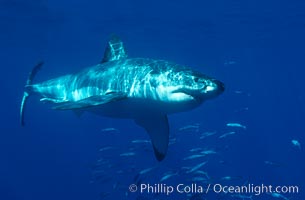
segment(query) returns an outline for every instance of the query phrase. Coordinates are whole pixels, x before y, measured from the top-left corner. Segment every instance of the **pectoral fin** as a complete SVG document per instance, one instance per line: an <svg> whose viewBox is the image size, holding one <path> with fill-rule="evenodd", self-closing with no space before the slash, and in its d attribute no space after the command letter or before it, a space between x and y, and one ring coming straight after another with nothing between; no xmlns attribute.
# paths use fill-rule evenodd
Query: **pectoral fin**
<svg viewBox="0 0 305 200"><path fill-rule="evenodd" d="M167 152L169 140L169 130L168 119L166 115L162 115L152 114L153 115L148 114L148 115L142 118L136 119L135 120L136 123L145 129L148 133L151 139L154 151L156 158L158 161L162 161L165 157Z"/></svg>
<svg viewBox="0 0 305 200"><path fill-rule="evenodd" d="M88 108L92 107L97 106L111 102L112 102L125 99L127 98L126 94L125 94L118 92L112 92L105 95L99 95L93 96L77 101L72 101L60 103L59 105L53 107L53 109L61 110L65 110L82 109Z"/></svg>

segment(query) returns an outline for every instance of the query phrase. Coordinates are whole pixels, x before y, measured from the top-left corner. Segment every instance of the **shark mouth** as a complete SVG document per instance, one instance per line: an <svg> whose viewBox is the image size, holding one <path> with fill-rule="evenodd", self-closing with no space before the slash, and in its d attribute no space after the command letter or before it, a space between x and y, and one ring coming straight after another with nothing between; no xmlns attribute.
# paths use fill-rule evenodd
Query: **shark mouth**
<svg viewBox="0 0 305 200"><path fill-rule="evenodd" d="M188 96L192 99L199 101L203 100L202 99L202 95L198 91L185 88L181 88L176 90L175 90L171 93L175 94L178 93L176 94L180 93Z"/></svg>

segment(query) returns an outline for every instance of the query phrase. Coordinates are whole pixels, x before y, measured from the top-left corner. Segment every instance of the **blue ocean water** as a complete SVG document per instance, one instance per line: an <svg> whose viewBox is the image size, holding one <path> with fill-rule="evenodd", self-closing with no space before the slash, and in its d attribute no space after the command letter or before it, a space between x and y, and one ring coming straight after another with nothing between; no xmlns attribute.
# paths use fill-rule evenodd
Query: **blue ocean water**
<svg viewBox="0 0 305 200"><path fill-rule="evenodd" d="M300 0L286 1L251 1L247 0L219 1L118 1L86 1L0 0L1 117L0 130L0 199L6 200L71 199L205 199L281 199L300 200L305 199L305 162L304 158L305 132L305 81L304 77L305 55L305 2ZM147 133L131 120L121 120L101 117L86 113L80 117L69 111L63 112L51 110L49 104L44 104L34 97L29 100L26 110L26 127L19 126L19 108L27 76L33 66L42 59L46 64L34 80L38 82L62 75L75 72L101 61L106 44L111 34L116 34L124 41L129 57L143 57L168 60L190 66L225 83L226 89L222 95L189 112L169 115L171 141L165 161L156 161ZM277 193L257 192L248 193L242 192L217 192L220 186L259 186L263 185L281 186L282 191ZM205 189L210 185L212 189L204 193L193 191L181 193L175 191L168 195L160 191L140 191L140 187L150 185L169 189L180 184L191 187L195 183ZM138 185L138 192L129 192L130 184ZM245 127L229 127L226 123L239 123ZM291 186L297 186L299 192L285 191ZM293 140L299 141L300 146L293 144ZM189 156L202 155L196 159Z"/></svg>

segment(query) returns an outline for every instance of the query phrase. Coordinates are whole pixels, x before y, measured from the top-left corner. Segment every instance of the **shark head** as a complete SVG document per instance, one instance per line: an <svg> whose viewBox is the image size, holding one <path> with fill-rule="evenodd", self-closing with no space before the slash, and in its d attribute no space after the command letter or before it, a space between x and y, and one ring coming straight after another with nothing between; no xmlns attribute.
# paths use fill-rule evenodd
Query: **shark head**
<svg viewBox="0 0 305 200"><path fill-rule="evenodd" d="M188 95L195 100L200 102L206 100L216 97L222 93L225 89L224 84L221 82L217 80L196 72L190 73L192 74L187 73L184 75L184 79L180 82L182 82L180 85L181 88L176 91L173 91L174 93L178 91L179 92L185 95Z"/></svg>
<svg viewBox="0 0 305 200"><path fill-rule="evenodd" d="M212 98L216 97L222 93L225 89L224 84L216 79L212 78L193 70L187 69L181 69L178 71L172 71L166 74L166 81L161 84L162 88L162 91L166 91L167 100L177 102L186 102L195 101L199 103Z"/></svg>

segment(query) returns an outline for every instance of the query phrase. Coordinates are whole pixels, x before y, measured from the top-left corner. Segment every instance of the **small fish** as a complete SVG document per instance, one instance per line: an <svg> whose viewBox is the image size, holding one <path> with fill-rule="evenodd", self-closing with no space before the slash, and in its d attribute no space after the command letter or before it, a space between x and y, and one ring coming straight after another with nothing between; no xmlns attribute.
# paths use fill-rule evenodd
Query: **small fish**
<svg viewBox="0 0 305 200"><path fill-rule="evenodd" d="M233 60L226 60L224 63L225 66L237 64L237 62Z"/></svg>
<svg viewBox="0 0 305 200"><path fill-rule="evenodd" d="M288 198L279 193L273 192L275 193L266 193L269 195L276 198L287 200L290 200Z"/></svg>
<svg viewBox="0 0 305 200"><path fill-rule="evenodd" d="M222 180L230 181L235 180L239 180L243 178L240 176L232 176L234 177L230 176L225 176L220 179Z"/></svg>
<svg viewBox="0 0 305 200"><path fill-rule="evenodd" d="M217 152L213 150L204 150L206 151L202 151L199 153L206 155L212 154L216 154Z"/></svg>
<svg viewBox="0 0 305 200"><path fill-rule="evenodd" d="M206 176L207 179L211 179L210 178L207 172L200 170L198 170L194 173L197 174L198 174Z"/></svg>
<svg viewBox="0 0 305 200"><path fill-rule="evenodd" d="M196 123L192 125L187 125L180 128L179 127L179 131L193 131L198 132L199 130L199 125L200 124Z"/></svg>
<svg viewBox="0 0 305 200"><path fill-rule="evenodd" d="M206 155L204 154L194 154L196 155L192 155L184 158L183 160L189 160L197 158L203 157Z"/></svg>
<svg viewBox="0 0 305 200"><path fill-rule="evenodd" d="M176 143L177 141L177 139L175 138L170 138L169 141L169 145L172 145Z"/></svg>
<svg viewBox="0 0 305 200"><path fill-rule="evenodd" d="M131 141L131 143L150 143L150 141L148 140L135 140Z"/></svg>
<svg viewBox="0 0 305 200"><path fill-rule="evenodd" d="M186 173L191 173L199 169L207 163L207 161L200 163L188 170Z"/></svg>
<svg viewBox="0 0 305 200"><path fill-rule="evenodd" d="M276 162L270 161L264 161L264 164L276 167L280 167L281 165L281 164Z"/></svg>
<svg viewBox="0 0 305 200"><path fill-rule="evenodd" d="M219 136L219 140L220 139L224 138L230 135L233 135L237 132L232 131L230 132L224 133L223 135Z"/></svg>
<svg viewBox="0 0 305 200"><path fill-rule="evenodd" d="M226 126L231 127L235 127L239 128L246 129L246 126L243 125L239 123L227 123Z"/></svg>
<svg viewBox="0 0 305 200"><path fill-rule="evenodd" d="M234 93L237 94L243 94L244 92L240 90L235 90Z"/></svg>
<svg viewBox="0 0 305 200"><path fill-rule="evenodd" d="M121 153L120 156L126 156L124 157L133 156L137 154L133 152L127 152L125 153Z"/></svg>
<svg viewBox="0 0 305 200"><path fill-rule="evenodd" d="M294 139L290 141L292 142L291 143L296 147L300 149L298 150L301 150L301 145L299 141Z"/></svg>
<svg viewBox="0 0 305 200"><path fill-rule="evenodd" d="M206 181L210 180L210 178L208 174L199 174L195 173L198 171L194 172L194 174L198 175L194 177L193 176L192 181L198 180L199 181Z"/></svg>
<svg viewBox="0 0 305 200"><path fill-rule="evenodd" d="M168 179L173 176L177 175L177 173L169 173L171 174L167 174L163 176L160 180L160 182L162 182Z"/></svg>
<svg viewBox="0 0 305 200"><path fill-rule="evenodd" d="M200 139L204 139L205 138L213 135L216 134L216 131L212 131L214 132L205 132L201 134Z"/></svg>
<svg viewBox="0 0 305 200"><path fill-rule="evenodd" d="M239 90L234 91L235 94L239 94L249 96L247 97L251 96L251 93L246 92Z"/></svg>
<svg viewBox="0 0 305 200"><path fill-rule="evenodd" d="M100 132L108 132L119 133L120 131L118 129L114 128L105 128L100 130L102 131Z"/></svg>
<svg viewBox="0 0 305 200"><path fill-rule="evenodd" d="M140 171L139 174L142 175L147 173L154 169L156 167L149 167L151 168L147 168Z"/></svg>
<svg viewBox="0 0 305 200"><path fill-rule="evenodd" d="M182 169L180 170L186 171L190 169L192 167L184 166L180 168Z"/></svg>
<svg viewBox="0 0 305 200"><path fill-rule="evenodd" d="M220 159L219 164L227 164L227 161L223 160L221 160Z"/></svg>
<svg viewBox="0 0 305 200"><path fill-rule="evenodd" d="M206 181L207 181L207 179L203 177L193 177L192 180L193 182Z"/></svg>
<svg viewBox="0 0 305 200"><path fill-rule="evenodd" d="M100 148L99 150L100 152L108 150L115 149L115 148L111 146L107 146L107 147Z"/></svg>
<svg viewBox="0 0 305 200"><path fill-rule="evenodd" d="M202 150L202 148L193 148L188 151L192 152L196 152Z"/></svg>
<svg viewBox="0 0 305 200"><path fill-rule="evenodd" d="M119 182L115 182L113 185L112 189L115 190L118 188L119 184Z"/></svg>

